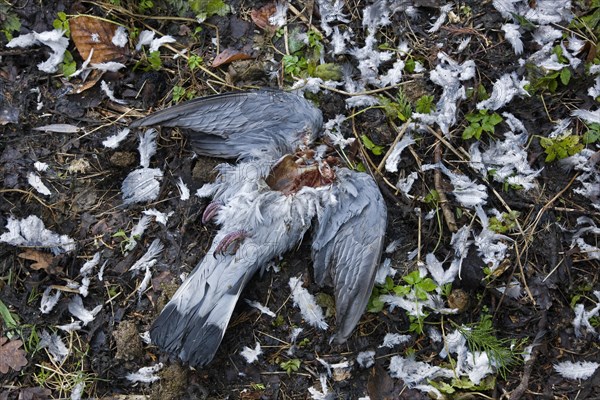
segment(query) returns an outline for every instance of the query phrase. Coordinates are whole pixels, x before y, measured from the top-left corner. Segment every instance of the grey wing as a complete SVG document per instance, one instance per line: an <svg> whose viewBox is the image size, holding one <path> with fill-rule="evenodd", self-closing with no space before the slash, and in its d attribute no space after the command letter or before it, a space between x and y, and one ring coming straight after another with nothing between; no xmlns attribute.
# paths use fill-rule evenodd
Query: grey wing
<svg viewBox="0 0 600 400"><path fill-rule="evenodd" d="M349 337L363 314L371 294L382 251L387 221L387 211L385 203L375 181L367 174L354 172L344 168L338 170L336 183L333 189L338 202L327 207L319 218L313 235L312 254L316 280L319 285L333 284L336 304L336 322L337 328L336 341L341 344Z"/></svg>
<svg viewBox="0 0 600 400"><path fill-rule="evenodd" d="M225 158L244 158L268 156L275 159L287 153L295 151L298 145L312 143L322 128L322 114L318 109L303 97L292 93L275 90L259 90L252 91L222 94L198 98L160 111L133 122L130 127L157 125L190 129L189 139L194 150L197 154Z"/></svg>

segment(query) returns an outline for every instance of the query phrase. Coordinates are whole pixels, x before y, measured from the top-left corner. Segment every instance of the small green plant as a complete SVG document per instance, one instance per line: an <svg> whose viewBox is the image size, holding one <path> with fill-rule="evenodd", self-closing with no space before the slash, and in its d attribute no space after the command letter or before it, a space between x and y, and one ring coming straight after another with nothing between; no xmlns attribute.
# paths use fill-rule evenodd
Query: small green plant
<svg viewBox="0 0 600 400"><path fill-rule="evenodd" d="M140 13L144 13L145 11L150 10L154 7L154 4L152 0L139 0L138 5L138 10Z"/></svg>
<svg viewBox="0 0 600 400"><path fill-rule="evenodd" d="M301 360L297 359L290 359L279 364L282 369L286 371L289 376L292 372L297 372L299 369L301 364Z"/></svg>
<svg viewBox="0 0 600 400"><path fill-rule="evenodd" d="M62 30L65 32L65 36L68 37L70 36L70 30L68 18L66 13L62 12L58 12L57 14L57 18L53 21L53 26L55 29Z"/></svg>
<svg viewBox="0 0 600 400"><path fill-rule="evenodd" d="M193 71L201 66L203 62L203 58L202 57L198 55L193 54L189 56L188 62L188 66L191 72L192 71Z"/></svg>
<svg viewBox="0 0 600 400"><path fill-rule="evenodd" d="M545 162L550 163L556 160L560 160L579 153L585 146L581 143L580 144L581 137L577 135L572 135L570 130L555 138L540 137L540 144L544 149L546 155Z"/></svg>
<svg viewBox="0 0 600 400"><path fill-rule="evenodd" d="M512 210L507 213L502 213L500 218L494 216L490 218L489 223L489 229L497 233L503 234L513 230L517 228L517 221L520 214L518 211Z"/></svg>
<svg viewBox="0 0 600 400"><path fill-rule="evenodd" d="M412 113L412 106L410 102L402 90L399 89L396 96L393 100L383 95L378 97L379 103L380 101L380 106L384 111L387 117L393 119L398 119L403 122L407 121L411 117Z"/></svg>
<svg viewBox="0 0 600 400"><path fill-rule="evenodd" d="M190 10L195 13L198 20L202 22L208 18L215 15L224 16L228 14L231 10L229 6L222 0L191 0L189 3Z"/></svg>
<svg viewBox="0 0 600 400"><path fill-rule="evenodd" d="M587 131L583 134L582 138L582 142L587 145L588 144L592 144L597 142L600 141L600 124L596 123L590 123L587 127Z"/></svg>
<svg viewBox="0 0 600 400"><path fill-rule="evenodd" d="M310 340L308 337L303 339L299 342L298 343L298 347L305 347L309 345L310 344Z"/></svg>
<svg viewBox="0 0 600 400"><path fill-rule="evenodd" d="M65 50L63 61L61 65L62 72L65 77L69 77L75 73L77 69L77 67L76 63L73 58L72 54L67 50Z"/></svg>
<svg viewBox="0 0 600 400"><path fill-rule="evenodd" d="M6 36L7 40L12 40L13 36L13 32L19 32L21 27L21 23L17 15L10 11L11 5L8 3L6 4L2 2L0 5L0 14L4 16L0 20L0 31Z"/></svg>
<svg viewBox="0 0 600 400"><path fill-rule="evenodd" d="M152 70L157 71L161 69L162 67L162 61L160 57L160 53L157 49L157 51L153 51L148 54L147 57L148 65L146 69L147 70Z"/></svg>
<svg viewBox="0 0 600 400"><path fill-rule="evenodd" d="M419 270L415 270L402 278L409 285L401 285L394 287L394 292L398 295L404 295L413 292L415 296L418 300L428 300L428 293L432 292L438 287L436 283L431 278L427 277L422 277Z"/></svg>
<svg viewBox="0 0 600 400"><path fill-rule="evenodd" d="M264 391L266 388L264 384L260 383L251 383L250 385L253 390L256 391Z"/></svg>
<svg viewBox="0 0 600 400"><path fill-rule="evenodd" d="M173 87L173 91L172 98L174 103L178 103L182 100L188 100L193 99L196 95L196 91L192 89L186 89L181 86L175 86Z"/></svg>
<svg viewBox="0 0 600 400"><path fill-rule="evenodd" d="M502 117L496 113L489 114L488 110L479 110L478 112L468 113L465 117L469 124L462 133L463 140L467 140L473 138L480 139L483 132L487 132L488 134L493 135L495 130L495 126L503 121Z"/></svg>
<svg viewBox="0 0 600 400"><path fill-rule="evenodd" d="M384 147L379 145L377 145L366 135L364 134L360 136L362 142L366 149L368 149L373 154L377 156L381 155L383 153Z"/></svg>
<svg viewBox="0 0 600 400"><path fill-rule="evenodd" d="M495 330L493 327L491 314L483 313L479 322L467 325L463 325L456 327L465 338L468 346L473 351L481 351L486 353L491 363L496 366L501 375L505 380L510 367L522 362L521 352L526 340L515 341L507 338L498 338Z"/></svg>
<svg viewBox="0 0 600 400"><path fill-rule="evenodd" d="M294 76L300 76L302 72L308 68L308 63L306 59L302 57L295 55L285 55L282 60L284 71L287 75Z"/></svg>
<svg viewBox="0 0 600 400"><path fill-rule="evenodd" d="M433 110L434 106L433 102L434 100L434 96L430 95L424 95L417 99L417 100L415 104L415 111L418 113L424 114L428 114Z"/></svg>
<svg viewBox="0 0 600 400"><path fill-rule="evenodd" d="M278 314L276 318L271 322L272 326L276 328L281 326L285 323L285 319L284 318L281 314Z"/></svg>

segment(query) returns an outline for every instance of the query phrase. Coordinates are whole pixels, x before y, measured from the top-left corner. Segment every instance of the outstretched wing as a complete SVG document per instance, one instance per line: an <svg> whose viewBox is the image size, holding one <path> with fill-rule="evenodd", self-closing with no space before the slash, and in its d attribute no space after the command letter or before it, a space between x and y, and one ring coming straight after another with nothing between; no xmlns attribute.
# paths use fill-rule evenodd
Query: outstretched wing
<svg viewBox="0 0 600 400"><path fill-rule="evenodd" d="M312 252L316 280L319 285L333 284L336 304L336 322L337 328L336 341L341 344L349 337L364 312L373 288L375 277L381 256L387 221L387 211L385 203L375 181L369 175L352 171L341 167L337 172L337 178L333 189L337 202L327 207L319 218L313 235Z"/></svg>
<svg viewBox="0 0 600 400"><path fill-rule="evenodd" d="M195 152L201 155L225 158L248 158L268 157L274 160L287 153L294 152L300 144L308 144L316 138L322 127L322 115L319 109L304 98L293 93L265 89L253 91L221 94L199 98L170 107L133 122L130 127L157 125L190 129L189 139Z"/></svg>

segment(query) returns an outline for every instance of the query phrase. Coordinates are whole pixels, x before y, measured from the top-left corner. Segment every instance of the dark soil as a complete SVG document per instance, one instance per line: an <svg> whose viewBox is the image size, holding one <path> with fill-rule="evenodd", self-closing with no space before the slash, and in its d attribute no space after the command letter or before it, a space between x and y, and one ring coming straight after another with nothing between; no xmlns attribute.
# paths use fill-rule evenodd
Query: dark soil
<svg viewBox="0 0 600 400"><path fill-rule="evenodd" d="M60 383L86 381L85 396L109 399L140 395L155 399L308 399L310 386L321 390L319 375L326 371L317 358L332 364L354 360L360 351L376 350L375 366L334 372L328 381L333 398L416 399L429 397L389 376L388 365L392 355L414 353L418 359L440 364L442 345L415 333L412 341L392 349L378 347L386 333L408 333L409 319L402 310L365 313L353 336L342 346L328 343L335 325L335 316L328 317L330 331L318 331L305 324L289 299L288 279L301 274L307 290L323 299L332 298L332 290L313 283L309 240L276 262L282 271L269 270L249 283L241 298L258 301L276 311L278 318L267 317L240 300L216 357L208 367L196 371L177 363L140 339L180 283L180 274L189 273L208 250L216 227L199 222L206 202L194 196L181 202L175 185L180 176L193 193L214 177L213 168L222 161L193 155L183 131L162 128L151 166L164 171L160 195L153 204L122 206L121 182L138 165L138 134L132 134L114 151L101 144L133 120L170 104L176 84L194 91L197 96L256 86L290 86L281 71L282 40L270 39L252 23L249 12L266 4L260 1L226 1L237 13L211 17L196 35L190 33L199 25L188 20L154 18L150 15L173 15L166 12L149 12L146 18L104 5L63 1L28 2L17 0L11 9L21 22L21 33L50 31L58 12L90 14L121 22L131 30L150 28L177 37L176 49L190 48L221 81L199 70L191 72L183 59L172 59L172 52L164 52L160 71L146 72L142 54L132 54L121 72L103 75L118 97L129 101L125 107L108 100L97 85L79 94L71 94L72 83L58 74L44 74L35 66L47 58L47 48L8 49L4 35L0 34L0 114L11 121L0 126L0 228L5 226L9 216L21 218L36 214L50 230L76 239L76 251L56 256L47 268L32 270L30 261L20 257L23 249L0 243L0 299L19 320L16 328L0 322L0 335L24 340L28 363L22 370L0 375L0 399L67 398L72 391ZM491 314L499 337L538 343L532 361L511 367L508 376L498 375L491 389L459 390L454 398L490 398L567 399L600 398L600 369L587 381L573 381L556 374L552 365L564 360L600 360L599 341L590 334L577 338L572 329L574 295L589 308L595 304L592 290L599 290L600 264L571 249L567 230L575 227L577 217L585 215L600 223L599 213L570 186L575 173L544 162L543 150L534 137L529 150L533 167L544 167L537 191L503 191L502 185L490 184L511 208L520 212L524 225L541 216L533 235L524 237L517 234L502 274L484 280L481 259L474 253L465 259L460 281L453 283L466 297L464 312L449 317L454 324L477 322L483 310ZM466 2L472 9L472 18L446 25L436 34L427 33L430 18L438 16L438 4L421 7L420 19L412 20L397 12L391 25L382 30L381 41L410 40L414 45L414 55L428 71L436 66L437 43L452 49L466 34L474 37L459 59L475 59L479 73L470 88L482 84L489 89L498 76L516 69L514 53L497 28L504 22L490 3ZM452 255L451 233L443 222L421 219L414 209L419 206L425 215L433 206L421 200L435 187L432 174L421 173L410 200L386 184L434 160L435 136L423 137L401 161L398 174L377 175L389 212L386 244L399 239L399 246L386 256L398 271L395 280L416 268L416 262L407 260L407 253L421 245L421 257L435 249L439 259ZM79 269L98 250L106 264L103 280L93 279L84 304L88 310L101 303L103 309L88 326L68 334L55 328L73 321L67 307L71 294L66 290L53 311L43 315L39 309L40 294L50 285L63 288L71 281L80 281ZM512 101L513 112L533 134L552 130L547 112L557 119L569 116L569 105L583 98L592 81L583 81L546 97L546 111L536 97ZM366 131L373 142L387 149L397 136L381 108L359 113L344 126L346 137ZM132 252L124 255L122 231L129 233L145 208L174 212L166 225L152 223ZM144 277L127 271L157 237L165 246L147 290L138 298L137 289ZM35 350L40 331L58 332L72 352L63 365L52 364L46 350ZM208 66L217 53L211 42L218 32L221 47L251 52L253 59L215 68ZM326 121L345 111L345 96L333 91L312 96L321 106ZM442 90L427 80L427 74L414 74L404 93L413 101L426 92L438 98ZM125 379L127 374L162 361L161 381L150 384L133 384ZM36 160L51 165L43 177L52 194L41 196L26 182ZM496 288L514 279L527 284L527 293L517 300L503 296ZM76 134L37 131L32 128L51 124L72 124L82 129ZM248 364L239 353L246 346L252 348L260 341L264 353L256 364ZM319 14L294 3L302 16L293 23L306 29L305 19L318 26ZM362 2L346 2L352 11L349 26L360 32ZM471 174L449 149L443 148L442 159L465 174ZM287 355L292 328L303 326L294 355ZM279 364L293 358L301 360L300 370L286 374ZM456 213L459 227L472 222L472 212ZM459 121L477 102L469 98L460 106ZM452 144L469 149L458 128L453 134ZM503 210L500 200L490 195L488 206ZM439 328L441 321L438 314L425 321ZM69 49L80 65L82 61L72 43ZM327 55L328 61L343 63L348 60ZM382 157L367 153L377 166ZM449 195L453 212L461 208ZM353 160L365 161L357 150ZM557 201L549 201L566 188ZM280 71L272 79L270 70ZM395 88L385 94L395 96Z"/></svg>

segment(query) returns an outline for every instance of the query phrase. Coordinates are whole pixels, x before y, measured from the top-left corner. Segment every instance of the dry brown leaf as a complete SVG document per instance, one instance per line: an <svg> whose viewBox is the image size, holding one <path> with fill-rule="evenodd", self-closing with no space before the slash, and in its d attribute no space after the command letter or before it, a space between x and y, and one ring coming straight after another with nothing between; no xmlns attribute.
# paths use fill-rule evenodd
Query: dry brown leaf
<svg viewBox="0 0 600 400"><path fill-rule="evenodd" d="M128 46L120 47L114 44L112 40L118 27L116 24L100 19L87 16L78 16L69 21L71 36L79 53L85 61L93 48L93 53L91 59L91 63L100 63L112 61L120 62L126 60L128 53Z"/></svg>
<svg viewBox="0 0 600 400"><path fill-rule="evenodd" d="M251 12L251 18L254 23L260 28L271 33L275 33L276 27L270 24L269 19L276 11L276 6L275 1Z"/></svg>
<svg viewBox="0 0 600 400"><path fill-rule="evenodd" d="M214 60L211 67L218 67L225 64L228 64L234 61L240 60L244 60L252 58L251 56L245 53L241 52L237 50L231 49L228 48L222 51Z"/></svg>
<svg viewBox="0 0 600 400"><path fill-rule="evenodd" d="M42 269L47 270L50 265L51 265L53 258L52 254L33 249L27 249L18 255L20 258L32 261L35 262L29 266L33 269L38 270Z"/></svg>
<svg viewBox="0 0 600 400"><path fill-rule="evenodd" d="M25 356L25 351L21 347L23 343L21 340L15 340L8 342L8 338L4 337L0 337L0 373L5 374L8 372L11 367L14 371L19 371L27 364L27 360Z"/></svg>

